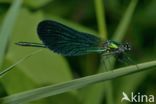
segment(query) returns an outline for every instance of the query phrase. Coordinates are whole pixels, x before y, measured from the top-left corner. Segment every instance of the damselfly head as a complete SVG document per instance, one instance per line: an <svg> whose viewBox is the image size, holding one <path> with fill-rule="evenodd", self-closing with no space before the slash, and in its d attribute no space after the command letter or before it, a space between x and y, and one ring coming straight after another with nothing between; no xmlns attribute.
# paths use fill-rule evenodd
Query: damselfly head
<svg viewBox="0 0 156 104"><path fill-rule="evenodd" d="M131 45L128 43L123 43L121 47L126 51L131 51Z"/></svg>
<svg viewBox="0 0 156 104"><path fill-rule="evenodd" d="M129 43L125 42L127 43L119 43L112 40L108 40L103 43L103 47L106 51L105 50L106 53L117 54L123 53L127 51L131 51L131 47Z"/></svg>
<svg viewBox="0 0 156 104"><path fill-rule="evenodd" d="M118 49L117 49L115 53L119 53L117 54L122 53L129 51L131 51L131 47L130 44L126 43L121 43L123 44L120 44Z"/></svg>

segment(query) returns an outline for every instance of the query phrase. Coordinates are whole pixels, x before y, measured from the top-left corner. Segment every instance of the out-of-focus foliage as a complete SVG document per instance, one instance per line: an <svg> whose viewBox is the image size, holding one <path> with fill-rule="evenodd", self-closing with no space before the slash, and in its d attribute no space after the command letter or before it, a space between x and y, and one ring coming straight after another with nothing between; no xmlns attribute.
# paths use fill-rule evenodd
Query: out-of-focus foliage
<svg viewBox="0 0 156 104"><path fill-rule="evenodd" d="M93 0L23 0L23 3L16 18L16 20L11 32L11 37L8 38L7 48L6 46L5 51L5 59L3 62L3 69L13 64L18 60L27 54L38 49L36 48L28 48L16 46L14 43L21 41L40 42L36 32L36 28L39 22L46 19L56 20L78 30L98 35L98 29L95 5ZM47 49L43 49L45 50L33 56L27 60L18 65L10 72L0 80L0 97L8 96L8 95L48 85L67 81L76 78L97 73L100 61L99 56L97 55L90 55L75 57L64 57L53 52ZM140 0L138 3L133 16L127 30L123 40L129 42L133 47L132 53L130 53L135 63L139 63L156 59L156 11L156 0ZM122 96L122 90L128 93L133 92L140 92L144 94L152 94L156 95L155 91L156 87L155 80L156 82L155 71L147 71L131 75L113 80L113 92L114 100L115 104L119 104ZM112 38L115 31L131 0L104 0L105 16L108 35L107 37L110 39ZM34 104L87 104L87 96L91 96L89 90L90 92L91 87L87 87L79 90L66 93L51 97L38 101L31 103ZM4 20L8 11L12 5L15 0L0 0L0 32ZM105 103L105 97L103 93L99 96L103 99L98 103L100 104ZM116 62L115 67L123 66L123 64ZM10 26L8 23L8 29Z"/></svg>

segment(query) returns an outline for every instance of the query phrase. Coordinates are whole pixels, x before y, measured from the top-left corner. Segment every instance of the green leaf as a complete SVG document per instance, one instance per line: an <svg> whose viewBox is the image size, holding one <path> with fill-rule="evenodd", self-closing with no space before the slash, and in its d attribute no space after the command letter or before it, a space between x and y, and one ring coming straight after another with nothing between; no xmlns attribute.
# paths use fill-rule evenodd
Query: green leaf
<svg viewBox="0 0 156 104"><path fill-rule="evenodd" d="M50 96L56 95L62 93L73 90L84 87L88 85L103 81L110 80L119 77L142 71L149 68L151 69L156 66L156 61L150 61L152 62L141 63L143 64L138 64L139 69L135 67L137 66L136 65L132 65L127 67L120 68L115 70L102 73L85 77L81 78L66 82L55 85L46 86L46 87L39 88L25 92L24 92L17 94L13 95L0 99L1 103L4 104L19 104L36 100Z"/></svg>

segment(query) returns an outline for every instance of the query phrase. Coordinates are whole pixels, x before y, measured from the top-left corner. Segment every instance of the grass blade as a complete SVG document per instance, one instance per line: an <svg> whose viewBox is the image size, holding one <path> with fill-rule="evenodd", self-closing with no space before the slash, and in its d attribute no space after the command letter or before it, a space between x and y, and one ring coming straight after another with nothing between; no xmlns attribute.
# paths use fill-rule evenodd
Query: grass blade
<svg viewBox="0 0 156 104"><path fill-rule="evenodd" d="M5 18L3 22L0 34L0 48L1 46L0 53L0 67L2 66L4 57L5 55L6 48L9 40L9 38L12 32L15 22L17 18L18 14L19 13L22 2L22 0L15 0L7 13Z"/></svg>
<svg viewBox="0 0 156 104"><path fill-rule="evenodd" d="M39 52L43 50L38 50L36 51L31 53L27 55L19 60L14 64L0 72L0 78L1 78L10 71L17 65L19 64L30 57Z"/></svg>
<svg viewBox="0 0 156 104"><path fill-rule="evenodd" d="M28 91L13 95L6 97L0 99L0 103L3 104L19 104L36 100L41 99L46 97L55 95L69 91L84 87L85 86L99 82L113 79L119 77L127 75L138 72L143 71L148 68L153 69L150 67L155 67L156 65L156 61L149 61L151 62L141 63L143 64L138 64L139 69L137 69L135 65L133 65L126 67L120 68L115 70L102 73L85 77L81 78L66 82L55 85L51 85L49 86L43 87Z"/></svg>
<svg viewBox="0 0 156 104"><path fill-rule="evenodd" d="M120 41L122 40L126 32L131 20L135 10L138 0L131 0L130 4L127 9L126 12L121 20L121 23L120 21L119 25L114 34L113 40Z"/></svg>

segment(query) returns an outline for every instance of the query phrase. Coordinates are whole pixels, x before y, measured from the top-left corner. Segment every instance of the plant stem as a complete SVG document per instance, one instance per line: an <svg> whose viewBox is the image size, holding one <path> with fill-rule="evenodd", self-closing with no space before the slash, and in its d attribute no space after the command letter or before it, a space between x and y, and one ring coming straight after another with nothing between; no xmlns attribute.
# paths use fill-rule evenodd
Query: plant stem
<svg viewBox="0 0 156 104"><path fill-rule="evenodd" d="M107 31L106 26L105 15L104 4L103 0L95 0L95 7L97 20L99 32L100 36L102 40L106 40L107 38Z"/></svg>
<svg viewBox="0 0 156 104"><path fill-rule="evenodd" d="M133 15L137 4L138 0L131 0L130 4L127 9L122 19L121 18L121 23L120 21L119 25L116 30L113 36L113 40L117 41L121 41L123 38L127 30Z"/></svg>

